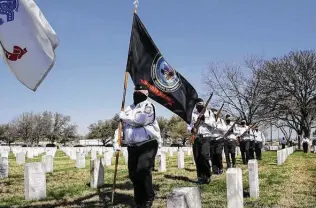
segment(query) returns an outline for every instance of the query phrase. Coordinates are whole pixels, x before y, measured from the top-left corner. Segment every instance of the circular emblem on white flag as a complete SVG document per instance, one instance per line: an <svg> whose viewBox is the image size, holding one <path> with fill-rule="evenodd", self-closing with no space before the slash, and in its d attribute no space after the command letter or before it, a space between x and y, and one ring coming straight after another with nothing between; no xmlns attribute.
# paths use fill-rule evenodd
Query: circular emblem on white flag
<svg viewBox="0 0 316 208"><path fill-rule="evenodd" d="M161 91L168 92L173 92L177 90L181 85L182 83L180 79L179 78L178 74L165 60L160 54L157 54L153 62L151 69L151 73L152 79L156 87L158 87Z"/></svg>

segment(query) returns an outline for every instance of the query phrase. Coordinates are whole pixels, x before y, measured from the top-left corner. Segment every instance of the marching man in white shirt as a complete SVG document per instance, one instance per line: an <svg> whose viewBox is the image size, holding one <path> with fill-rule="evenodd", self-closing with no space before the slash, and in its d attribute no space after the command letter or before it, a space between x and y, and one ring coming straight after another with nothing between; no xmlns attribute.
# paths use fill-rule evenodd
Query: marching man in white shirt
<svg viewBox="0 0 316 208"><path fill-rule="evenodd" d="M225 138L224 143L224 149L226 160L227 165L227 169L232 167L235 168L236 168L236 152L237 138L235 134L236 131L234 126L230 134ZM231 121L230 117L231 116L227 114L226 116L226 120L227 130L231 128L233 124Z"/></svg>
<svg viewBox="0 0 316 208"><path fill-rule="evenodd" d="M258 160L262 160L262 148L265 143L265 138L264 134L260 131L259 132L258 127L257 125L253 131L252 129L252 134L254 138L255 145L255 149L256 159Z"/></svg>
<svg viewBox="0 0 316 208"><path fill-rule="evenodd" d="M134 199L137 207L141 207L148 208L152 207L155 196L152 183L152 168L158 148L161 144L162 140L161 141L160 129L156 119L155 108L153 104L147 100L148 96L148 91L146 87L142 85L136 85L135 90L133 95L134 103L126 108L124 112L121 112L119 116L123 123L123 134L125 142L128 146L128 165L129 175L134 187ZM113 142L114 151L119 151L120 147L117 142L118 136L118 130L116 130Z"/></svg>
<svg viewBox="0 0 316 208"><path fill-rule="evenodd" d="M196 129L193 128L195 123L196 123L200 113L202 111L205 104L202 98L198 98L195 111L193 111L192 119L192 123L188 127L188 131L191 131L193 133L197 133L196 138L193 145L193 152L196 166L198 181L197 179L197 183L202 184L209 184L211 179L211 166L210 162L215 154L215 146L216 138L220 138L221 134L226 130L226 128L222 128L221 124L217 124L215 121L215 117L211 111L207 109L202 117L200 126Z"/></svg>
<svg viewBox="0 0 316 208"><path fill-rule="evenodd" d="M244 120L242 120L240 126L236 128L237 136L240 142L240 148L243 164L247 165L250 158L249 148L250 144L250 134L248 126L246 125L246 121ZM241 135L246 131L248 132L241 137Z"/></svg>
<svg viewBox="0 0 316 208"><path fill-rule="evenodd" d="M307 153L308 151L309 143L309 139L305 136L302 141L302 144L304 153Z"/></svg>

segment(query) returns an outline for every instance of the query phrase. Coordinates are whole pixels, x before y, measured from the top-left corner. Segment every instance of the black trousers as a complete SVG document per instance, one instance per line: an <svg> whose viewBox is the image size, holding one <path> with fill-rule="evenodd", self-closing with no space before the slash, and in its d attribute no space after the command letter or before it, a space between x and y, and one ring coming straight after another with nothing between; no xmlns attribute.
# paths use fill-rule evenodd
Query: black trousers
<svg viewBox="0 0 316 208"><path fill-rule="evenodd" d="M217 172L219 168L221 171L223 168L222 157L222 153L224 146L224 139L222 138L218 140L211 140L210 151L214 153L213 159L212 160L213 172Z"/></svg>
<svg viewBox="0 0 316 208"><path fill-rule="evenodd" d="M232 165L235 166L236 164L236 144L237 144L236 140L232 140L226 139L224 142L224 150L226 159L227 167L227 168L231 168L232 166L231 167L231 162L232 160Z"/></svg>
<svg viewBox="0 0 316 208"><path fill-rule="evenodd" d="M153 188L152 181L152 168L158 148L158 141L154 140L136 147L128 147L128 163L129 177L133 184L134 190L134 200L137 205L141 205L149 201L154 201L155 195Z"/></svg>
<svg viewBox="0 0 316 208"><path fill-rule="evenodd" d="M256 158L257 160L261 160L262 158L262 149L263 143L261 142L255 142L255 150Z"/></svg>
<svg viewBox="0 0 316 208"><path fill-rule="evenodd" d="M306 143L303 143L303 149L304 153L307 153L308 151L308 143L304 142Z"/></svg>
<svg viewBox="0 0 316 208"><path fill-rule="evenodd" d="M255 159L255 141L254 140L250 140L249 143L249 159Z"/></svg>
<svg viewBox="0 0 316 208"><path fill-rule="evenodd" d="M248 163L250 156L249 151L250 141L248 140L241 140L240 143L240 149L242 158L243 164L248 164Z"/></svg>
<svg viewBox="0 0 316 208"><path fill-rule="evenodd" d="M285 149L285 144L282 144L282 149Z"/></svg>
<svg viewBox="0 0 316 208"><path fill-rule="evenodd" d="M206 180L210 179L211 175L210 167L211 168L209 161L213 156L213 152L210 152L210 147L211 143L210 142L210 138L204 138L196 137L196 138L193 145L193 153L196 166L197 176L197 177L203 179L201 180Z"/></svg>

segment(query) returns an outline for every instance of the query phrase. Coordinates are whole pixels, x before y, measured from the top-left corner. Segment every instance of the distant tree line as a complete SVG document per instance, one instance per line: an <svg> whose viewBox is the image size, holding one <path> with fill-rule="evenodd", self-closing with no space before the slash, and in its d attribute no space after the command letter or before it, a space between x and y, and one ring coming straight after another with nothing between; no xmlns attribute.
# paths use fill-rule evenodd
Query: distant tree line
<svg viewBox="0 0 316 208"><path fill-rule="evenodd" d="M25 112L21 114L8 123L0 125L0 139L10 145L11 143L20 141L25 143L26 145L31 146L38 145L40 141L48 141L52 143L57 142L61 143L65 143L78 137L77 132L77 126L71 122L71 117L64 115L60 113L54 113L47 111L41 113Z"/></svg>

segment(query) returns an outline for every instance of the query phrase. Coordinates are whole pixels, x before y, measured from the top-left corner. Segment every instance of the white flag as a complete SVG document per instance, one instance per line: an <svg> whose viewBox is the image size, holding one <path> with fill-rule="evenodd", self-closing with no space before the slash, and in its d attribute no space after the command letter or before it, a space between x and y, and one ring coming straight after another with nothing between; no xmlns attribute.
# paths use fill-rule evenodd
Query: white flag
<svg viewBox="0 0 316 208"><path fill-rule="evenodd" d="M38 7L33 0L0 0L0 42L3 50L2 54L9 68L14 74L19 81L32 90L35 91L44 79L54 65L55 59L55 50L59 44L58 37Z"/></svg>

